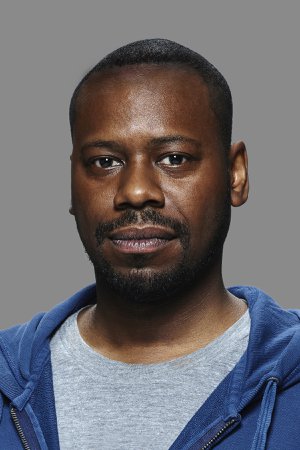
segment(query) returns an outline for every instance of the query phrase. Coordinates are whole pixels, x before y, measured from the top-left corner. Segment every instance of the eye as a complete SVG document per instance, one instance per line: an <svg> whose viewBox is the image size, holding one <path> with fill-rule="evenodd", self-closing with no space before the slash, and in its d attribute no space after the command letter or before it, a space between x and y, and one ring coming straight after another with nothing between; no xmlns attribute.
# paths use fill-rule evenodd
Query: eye
<svg viewBox="0 0 300 450"><path fill-rule="evenodd" d="M182 165L184 163L188 161L188 158L185 156L181 154L172 154L164 157L160 160L160 163L165 165L176 166Z"/></svg>
<svg viewBox="0 0 300 450"><path fill-rule="evenodd" d="M95 166L95 167L104 169L109 168L114 168L120 166L122 166L122 161L119 160L112 157L106 156L102 156L104 157L99 157L94 159L91 161L91 165Z"/></svg>

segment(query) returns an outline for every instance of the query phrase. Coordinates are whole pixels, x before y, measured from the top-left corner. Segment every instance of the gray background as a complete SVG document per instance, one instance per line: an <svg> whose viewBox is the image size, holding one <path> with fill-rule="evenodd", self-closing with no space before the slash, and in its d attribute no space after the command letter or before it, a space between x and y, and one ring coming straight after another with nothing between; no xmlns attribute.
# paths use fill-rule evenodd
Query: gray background
<svg viewBox="0 0 300 450"><path fill-rule="evenodd" d="M0 179L1 210L0 257L1 306L0 311L0 328L29 319L35 313L49 308L93 280L93 272L78 238L73 218L68 213L70 198L69 156L71 147L68 124L68 104L74 87L88 69L107 53L129 41L150 37L164 37L178 41L203 54L223 73L232 89L234 104L234 140L242 138L247 144L250 160L251 194L248 204L233 211L232 225L225 249L224 272L226 284L254 284L269 292L284 306L298 307L299 247L299 137L300 74L299 51L299 8L296 1L166 1L19 1L8 0L0 3L0 53L1 57L0 110L1 150Z"/></svg>

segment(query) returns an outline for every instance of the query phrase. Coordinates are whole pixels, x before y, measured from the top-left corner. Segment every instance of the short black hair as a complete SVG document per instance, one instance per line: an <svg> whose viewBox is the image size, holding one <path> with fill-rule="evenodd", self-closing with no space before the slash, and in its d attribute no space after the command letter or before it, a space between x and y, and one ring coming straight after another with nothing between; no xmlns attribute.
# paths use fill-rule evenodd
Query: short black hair
<svg viewBox="0 0 300 450"><path fill-rule="evenodd" d="M72 135L75 120L76 110L76 101L82 87L92 75L111 68L143 64L166 65L170 64L180 66L192 68L197 72L208 88L211 106L219 124L220 136L225 149L229 149L231 144L232 120L232 99L230 89L223 75L208 61L203 56L188 48L167 39L146 39L130 43L117 49L98 62L83 78L76 87L71 99L69 111L69 116L71 131Z"/></svg>

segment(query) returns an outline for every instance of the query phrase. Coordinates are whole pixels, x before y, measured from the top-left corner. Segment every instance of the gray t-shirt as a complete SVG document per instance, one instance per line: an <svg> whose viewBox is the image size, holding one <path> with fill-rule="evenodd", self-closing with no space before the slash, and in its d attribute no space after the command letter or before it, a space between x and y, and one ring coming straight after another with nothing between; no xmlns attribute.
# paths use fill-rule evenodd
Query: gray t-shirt
<svg viewBox="0 0 300 450"><path fill-rule="evenodd" d="M247 348L250 325L250 319L248 311L222 335L205 347L185 356L170 361L153 364L132 364L111 360L98 353L86 344L79 332L77 324L77 313L69 317L58 330L51 341L51 357L53 372L54 389L60 445L61 450L167 450L187 423L212 392L236 364Z"/></svg>

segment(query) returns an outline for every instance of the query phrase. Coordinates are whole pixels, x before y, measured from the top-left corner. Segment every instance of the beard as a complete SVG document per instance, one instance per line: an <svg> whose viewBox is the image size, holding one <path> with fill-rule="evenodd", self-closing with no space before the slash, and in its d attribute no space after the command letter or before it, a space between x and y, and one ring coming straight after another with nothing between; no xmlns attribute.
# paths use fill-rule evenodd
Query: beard
<svg viewBox="0 0 300 450"><path fill-rule="evenodd" d="M89 246L82 240L86 252L94 267L96 278L100 288L102 287L128 302L135 304L151 304L165 302L181 295L192 289L207 276L210 268L214 265L216 261L222 258L223 245L229 229L231 214L230 199L226 198L223 204L222 210L217 212L214 219L214 230L209 242L205 243L204 249L196 260L192 260L190 255L191 249L191 233L186 223L161 215L157 210L148 208L141 211L130 209L126 210L122 216L114 221L98 224L95 231L96 247ZM182 257L177 261L165 268L160 267L159 270L148 267L149 255L145 254L136 254L130 255L130 263L131 267L126 274L122 273L110 264L104 256L102 249L102 244L107 234L121 227L133 225L133 224L158 225L165 226L174 230L179 239L182 249Z"/></svg>

